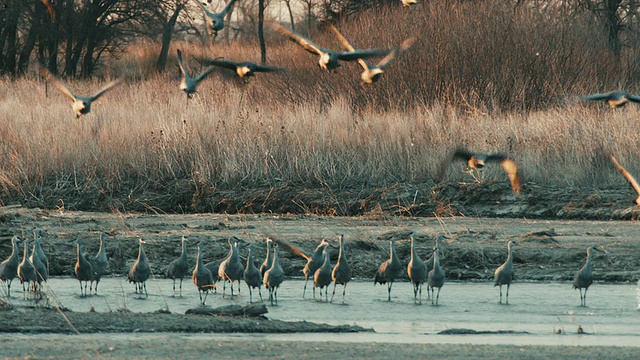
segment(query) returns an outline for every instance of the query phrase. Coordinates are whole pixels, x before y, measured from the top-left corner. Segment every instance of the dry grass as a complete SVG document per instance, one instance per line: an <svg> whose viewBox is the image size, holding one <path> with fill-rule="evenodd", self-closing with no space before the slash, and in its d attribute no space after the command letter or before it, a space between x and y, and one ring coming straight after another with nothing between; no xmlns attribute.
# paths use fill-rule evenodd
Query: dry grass
<svg viewBox="0 0 640 360"><path fill-rule="evenodd" d="M513 12L490 2L470 5L457 3L448 8L425 2L408 13L403 9L372 9L359 20L342 24L343 34L361 48L383 44L396 44L411 34L419 35L414 48L392 65L379 84L365 88L359 86L357 64L346 64L337 74L318 71L315 58L280 37L269 37L269 62L288 69L287 73L259 75L246 85L218 74L203 82L196 97L186 105L185 96L178 89L178 71L170 65L170 75L152 75L150 68L158 47L145 43L130 52L128 57L107 65L104 73L126 74L129 82L109 92L82 121L75 121L67 99L54 89L44 98L44 83L34 79L4 80L0 92L0 204L25 199L62 206L72 200L74 208L91 209L111 198L110 206L117 208L128 198L152 190L156 197L142 200L149 209L167 202L188 211L195 193L222 189L248 189L265 186L334 189L383 185L435 178L440 165L451 149L461 144L477 151L503 151L515 157L528 183L598 187L625 182L607 164L606 153L614 153L631 172L640 175L636 162L640 137L639 109L633 105L616 112L595 104L579 105L571 95L618 83L640 72L638 64L628 61L616 68L602 65L610 60L604 44L594 41L596 29L588 24L588 19L576 17L561 23L539 12ZM229 59L259 60L256 44L207 47L183 43L175 45L185 52L194 72L202 68L192 56L223 56ZM69 84L80 94L89 94L99 87L102 80ZM313 40L324 46L338 48L338 44L331 34L318 34ZM375 30L385 26L403 31L383 32ZM369 39L355 34L377 34ZM450 172L449 180L461 176ZM626 58L634 58L630 49Z"/></svg>

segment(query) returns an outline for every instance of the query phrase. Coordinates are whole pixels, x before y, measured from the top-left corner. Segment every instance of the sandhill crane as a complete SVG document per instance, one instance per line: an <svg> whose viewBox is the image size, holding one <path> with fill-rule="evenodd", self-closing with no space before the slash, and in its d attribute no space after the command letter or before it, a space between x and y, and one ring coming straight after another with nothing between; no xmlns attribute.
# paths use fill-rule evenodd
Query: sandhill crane
<svg viewBox="0 0 640 360"><path fill-rule="evenodd" d="M438 288L437 296L436 294L435 299L435 305L438 305L439 295L441 288L444 284L445 280L445 274L440 265L439 261L438 248L434 252L434 266L432 270L428 273L427 277L427 281L428 287L431 292L431 297L432 305L434 305L434 288Z"/></svg>
<svg viewBox="0 0 640 360"><path fill-rule="evenodd" d="M474 153L458 147L453 154L453 156L445 161L441 168L440 181L443 181L448 167L451 162L458 159L464 160L471 171L477 171L482 168L488 163L493 162L499 162L505 172L508 176L514 193L519 194L521 190L521 178L518 172L516 162L502 154L490 154Z"/></svg>
<svg viewBox="0 0 640 360"><path fill-rule="evenodd" d="M223 290L223 294L227 280L231 285L231 295L233 298L234 289L233 285L234 281L238 281L238 294L240 294L240 280L243 275L244 268L241 261L239 255L238 244L241 240L232 235L231 240L231 249L230 256L224 261L220 265L218 272L218 277L224 281Z"/></svg>
<svg viewBox="0 0 640 360"><path fill-rule="evenodd" d="M34 227L33 231L34 237L34 242L35 240L37 246L36 250L40 259L46 267L47 271L48 274L49 270L49 263L47 257L42 248L42 241L41 230Z"/></svg>
<svg viewBox="0 0 640 360"><path fill-rule="evenodd" d="M91 264L82 252L81 244L80 243L80 239L76 239L74 242L76 245L76 263L74 268L75 276L79 280L81 291L80 297L86 297L88 284L93 278L93 270ZM84 289L82 284L84 281ZM90 296L90 289L89 294Z"/></svg>
<svg viewBox="0 0 640 360"><path fill-rule="evenodd" d="M333 269L332 274L332 278L334 285L331 301L332 303L334 298L337 283L343 285L343 296L342 301L343 305L345 302L346 284L350 281L352 276L352 272L347 260L344 241L344 236L342 233L340 236L340 247L338 259L336 264Z"/></svg>
<svg viewBox="0 0 640 360"><path fill-rule="evenodd" d="M224 7L222 11L218 13L214 13L210 11L198 0L194 0L198 5L204 12L210 21L209 25L212 30L214 34L214 38L217 37L217 33L224 28L224 19L226 15L230 9L234 4L236 0L232 0Z"/></svg>
<svg viewBox="0 0 640 360"><path fill-rule="evenodd" d="M205 305L207 296L209 291L216 286L214 281L214 277L207 267L203 265L202 256L201 243L199 240L196 244L197 246L196 265L193 271L192 275L192 279L194 283L198 289L201 303L203 306ZM203 291L205 295L203 300L202 296Z"/></svg>
<svg viewBox="0 0 640 360"><path fill-rule="evenodd" d="M142 290L144 289L145 296L148 297L146 286L146 281L150 275L150 267L146 255L144 251L143 246L146 242L141 237L139 240L139 252L137 260L133 265L130 270L128 274L128 280L136 286L136 293L142 294Z"/></svg>
<svg viewBox="0 0 640 360"><path fill-rule="evenodd" d="M499 285L500 293L500 299L499 303L502 304L502 285L507 285L506 296L506 304L509 304L508 298L509 294L510 285L514 277L513 254L513 246L519 245L514 241L509 241L507 245L508 251L508 255L506 261L499 267L495 270L494 277L494 287Z"/></svg>
<svg viewBox="0 0 640 360"><path fill-rule="evenodd" d="M417 253L415 246L415 234L410 234L411 244L411 256L410 261L407 268L407 272L410 280L413 285L414 291L414 304L418 299L418 291L420 296L419 299L419 303L422 303L421 299L422 289L423 283L426 282L428 272L427 272L425 263L422 261Z"/></svg>
<svg viewBox="0 0 640 360"><path fill-rule="evenodd" d="M252 62L236 62L227 60L217 59L207 59L203 62L208 65L220 67L231 70L239 77L248 80L248 77L254 76L258 72L281 72L285 70L279 67L264 65L259 65Z"/></svg>
<svg viewBox="0 0 640 360"><path fill-rule="evenodd" d="M284 279L284 272L278 261L278 256L277 252L278 248L278 244L273 244L273 257L272 266L266 271L264 275L263 282L264 286L269 290L269 298L273 307L275 300L275 305L277 305L277 291Z"/></svg>
<svg viewBox="0 0 640 360"><path fill-rule="evenodd" d="M258 288L261 303L263 301L261 293L261 288L263 280L262 275L259 270L255 265L253 261L252 252L252 245L249 245L246 266L243 273L243 278L249 289L250 295L250 303L252 303L252 288Z"/></svg>
<svg viewBox="0 0 640 360"><path fill-rule="evenodd" d="M18 266L17 271L18 277L26 288L27 291L34 291L36 286L36 275L35 268L33 264L29 258L29 251L28 249L29 245L29 241L25 238L23 242L24 248L23 258L21 262Z"/></svg>
<svg viewBox="0 0 640 360"><path fill-rule="evenodd" d="M583 101L606 101L611 108L617 108L625 106L629 102L640 103L640 96L630 94L625 91L612 91L614 92L594 94L586 96L579 98Z"/></svg>
<svg viewBox="0 0 640 360"><path fill-rule="evenodd" d="M187 97L187 104L192 95L192 94L196 92L197 85L203 80L207 77L214 68L210 67L206 68L203 72L196 77L191 77L188 66L184 63L181 50L177 48L177 54L178 64L182 74L179 88L186 93Z"/></svg>
<svg viewBox="0 0 640 360"><path fill-rule="evenodd" d="M182 250L181 254L179 258L171 261L166 270L165 274L167 278L171 278L173 281L173 296L175 296L175 287L176 279L180 279L180 296L182 296L182 288L183 278L187 273L189 269L186 245L188 240L188 236L182 236L181 241L181 246Z"/></svg>
<svg viewBox="0 0 640 360"><path fill-rule="evenodd" d="M37 236L34 240L34 244L30 260L34 267L36 278L34 284L34 290L36 286L40 292L43 282L48 281L48 270L45 264L41 259L39 254L42 252L40 240Z"/></svg>
<svg viewBox="0 0 640 360"><path fill-rule="evenodd" d="M415 0L401 0L403 7L409 7L416 4L418 2Z"/></svg>
<svg viewBox="0 0 640 360"><path fill-rule="evenodd" d="M273 240L267 236L266 241L266 248L267 246L266 256L264 261L261 265L259 269L262 276L264 276L264 274L272 265L272 246Z"/></svg>
<svg viewBox="0 0 640 360"><path fill-rule="evenodd" d="M602 251L595 247L588 247L586 261L584 265L581 269L576 272L573 281L573 289L579 289L581 302L581 306L586 307L586 296L588 288L592 284L593 280L593 276L591 268L591 255L593 250L598 252ZM584 296L582 290L582 289L584 289Z"/></svg>
<svg viewBox="0 0 640 360"><path fill-rule="evenodd" d="M7 282L7 297L10 297L10 289L12 281L18 276L17 270L20 263L19 256L19 250L18 246L23 240L17 236L13 236L12 241L12 252L10 256L0 264L0 280Z"/></svg>
<svg viewBox="0 0 640 360"><path fill-rule="evenodd" d="M88 259L91 263L93 272L93 278L91 282L92 284L95 280L95 286L94 291L97 296L97 288L102 276L107 273L107 269L109 262L108 257L106 251L106 243L105 241L106 237L111 236L108 232L101 232L99 239L100 243L98 252L95 257ZM92 285L91 283L89 290L91 293Z"/></svg>
<svg viewBox="0 0 640 360"><path fill-rule="evenodd" d="M218 284L217 283L219 279L218 275L220 266L222 262L227 261L231 255L231 249L232 247L231 242L231 238L229 238L227 242L228 242L230 249L228 253L224 258L209 262L204 265L212 273L214 281L214 284ZM214 292L217 293L217 287L214 287Z"/></svg>
<svg viewBox="0 0 640 360"><path fill-rule="evenodd" d="M388 287L388 301L392 301L390 296L392 285L396 278L400 277L402 274L402 266L400 261L396 253L395 248L396 239L392 238L389 242L390 242L390 258L381 264L378 269L376 273L374 281L374 286L377 282L382 285L386 283Z"/></svg>
<svg viewBox="0 0 640 360"><path fill-rule="evenodd" d="M307 262L304 267L302 271L305 277L305 283L303 291L303 298L305 297L307 285L309 278L313 279L315 272L323 265L324 259L323 250L330 244L324 239L322 239L319 245L314 250L311 255L307 255L304 251L286 242L282 241L277 241L280 246L283 246L289 250L294 254L303 257ZM315 287L314 289L314 298L315 296Z"/></svg>
<svg viewBox="0 0 640 360"><path fill-rule="evenodd" d="M424 263L425 263L427 273L433 269L434 261L434 257L433 252L437 250L440 251L441 241L448 237L444 236L446 235L440 234L436 237L435 245L432 250L431 255Z"/></svg>
<svg viewBox="0 0 640 360"><path fill-rule="evenodd" d="M331 50L319 47L310 40L303 37L289 30L278 24L273 26L274 30L287 37L292 41L297 43L310 53L318 55L319 59L318 63L321 69L329 71L336 69L340 66L339 61L355 61L362 58L369 58L369 57L386 55L389 51L380 49L357 50L344 52Z"/></svg>
<svg viewBox="0 0 640 360"><path fill-rule="evenodd" d="M613 155L610 155L610 158L613 163L616 167L628 181L638 196L634 201L633 203L636 205L640 205L640 186L635 179L625 168L621 166Z"/></svg>
<svg viewBox="0 0 640 360"><path fill-rule="evenodd" d="M314 279L314 299L315 297L315 288L318 287L320 288L320 302L322 298L322 293L323 287L325 290L325 302L328 302L328 292L329 286L332 280L332 268L330 260L329 248L325 247L323 251L323 257L324 259L323 264L320 268L315 271L313 279Z"/></svg>
<svg viewBox="0 0 640 360"><path fill-rule="evenodd" d="M391 51L381 60L375 65L368 64L364 59L358 59L358 62L363 69L363 71L360 76L361 81L361 85L371 84L379 80L384 72L385 67L395 58L395 56L407 50L412 46L416 39L415 37L411 37L402 42L399 47L391 49ZM337 29L334 25L330 25L330 27L334 32L345 49L352 52L356 50Z"/></svg>
<svg viewBox="0 0 640 360"><path fill-rule="evenodd" d="M122 82L122 79L118 79L111 82L106 85L93 95L91 96L82 96L76 95L65 85L52 74L44 67L40 67L40 75L44 77L63 93L65 95L73 101L72 107L75 113L75 118L78 119L83 115L90 113L92 103L95 101L111 89Z"/></svg>

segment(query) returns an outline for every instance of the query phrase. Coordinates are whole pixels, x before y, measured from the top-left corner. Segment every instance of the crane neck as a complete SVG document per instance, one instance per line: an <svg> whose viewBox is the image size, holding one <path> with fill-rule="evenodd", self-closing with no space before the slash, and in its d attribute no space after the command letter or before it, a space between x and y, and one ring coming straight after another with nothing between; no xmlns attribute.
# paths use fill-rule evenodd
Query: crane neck
<svg viewBox="0 0 640 360"><path fill-rule="evenodd" d="M19 254L19 248L18 250L17 240L15 239L13 239L12 244L12 252L10 257L13 258L18 258Z"/></svg>
<svg viewBox="0 0 640 360"><path fill-rule="evenodd" d="M345 260L346 262L346 254L344 248L344 240L342 237L340 240L340 246L339 250L338 261Z"/></svg>
<svg viewBox="0 0 640 360"><path fill-rule="evenodd" d="M587 249L587 256L585 266L585 268L590 268L591 264L591 248Z"/></svg>
<svg viewBox="0 0 640 360"><path fill-rule="evenodd" d="M513 257L512 246L510 243L508 246L508 253L507 262L512 263L513 261Z"/></svg>
<svg viewBox="0 0 640 360"><path fill-rule="evenodd" d="M249 247L247 255L247 268L251 263L252 265L252 254L251 247Z"/></svg>
<svg viewBox="0 0 640 360"><path fill-rule="evenodd" d="M140 243L139 246L139 251L138 260L141 261L146 260L146 255L144 251L143 244L144 243Z"/></svg>
<svg viewBox="0 0 640 360"><path fill-rule="evenodd" d="M412 236L411 241L411 261L414 261L415 258L417 258L417 255L415 247L415 240Z"/></svg>
<svg viewBox="0 0 640 360"><path fill-rule="evenodd" d="M327 267L328 268L331 266L330 261L330 255L328 247L324 249L324 258L323 267Z"/></svg>
<svg viewBox="0 0 640 360"><path fill-rule="evenodd" d="M181 258L187 259L187 249L186 242L183 238L182 243L182 249Z"/></svg>
<svg viewBox="0 0 640 360"><path fill-rule="evenodd" d="M83 259L81 252L81 246L78 242L76 245L77 251L77 257L78 261L81 261L82 257Z"/></svg>

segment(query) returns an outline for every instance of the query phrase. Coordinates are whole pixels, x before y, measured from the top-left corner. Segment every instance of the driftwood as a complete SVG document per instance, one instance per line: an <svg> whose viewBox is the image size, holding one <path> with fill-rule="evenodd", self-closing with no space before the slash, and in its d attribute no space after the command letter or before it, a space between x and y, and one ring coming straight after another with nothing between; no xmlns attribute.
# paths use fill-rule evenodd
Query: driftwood
<svg viewBox="0 0 640 360"><path fill-rule="evenodd" d="M251 304L246 306L234 305L230 305L213 308L205 306L189 309L184 314L207 315L230 316L253 317L257 317L262 315L268 313L266 305L262 304Z"/></svg>

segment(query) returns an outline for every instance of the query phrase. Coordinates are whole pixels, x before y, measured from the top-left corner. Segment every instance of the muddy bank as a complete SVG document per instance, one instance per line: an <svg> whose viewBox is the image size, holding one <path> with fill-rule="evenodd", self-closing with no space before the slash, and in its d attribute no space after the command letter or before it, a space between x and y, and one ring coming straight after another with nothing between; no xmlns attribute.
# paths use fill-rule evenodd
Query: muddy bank
<svg viewBox="0 0 640 360"><path fill-rule="evenodd" d="M98 312L81 312L63 311L52 308L44 308L40 307L32 308L17 307L0 311L0 332L11 333L61 333L66 334L148 332L218 333L290 333L301 332L308 333L363 332L372 330L353 325L331 325L300 321L284 321L255 317L250 318L201 315L185 315L160 312L150 313L139 313L126 311L102 313Z"/></svg>
<svg viewBox="0 0 640 360"><path fill-rule="evenodd" d="M448 279L463 280L470 279L491 280L494 270L506 259L506 241L515 240L521 244L514 253L518 280L570 280L576 270L583 266L587 246L601 246L608 252L595 254L593 264L595 280L608 282L637 281L640 274L640 249L636 223L627 221L581 221L472 218L468 217L414 218L373 215L358 217L326 217L311 215L230 215L208 214L178 215L154 215L116 212L106 213L43 210L20 207L1 207L0 258L5 259L11 252L10 239L15 233L31 237L30 229L35 226L43 230L43 247L49 258L51 275L72 275L75 262L75 247L69 242L80 237L88 254L97 253L99 232L107 230L115 236L107 238L107 253L110 259L109 270L114 275L125 275L137 257L139 236L148 241L145 250L155 276L162 277L169 262L180 255L180 236L189 234L188 254L191 268L195 265L195 242L203 240L204 258L206 262L224 258L229 250L227 240L232 234L254 243L256 264L261 264L265 255L264 240L266 236L291 243L309 254L323 238L336 242L340 233L345 234L350 264L355 278L372 279L379 264L389 257L388 238L398 237L397 252L405 267L410 257L409 232L416 231L418 253L424 260L429 258L437 233L446 233L449 237L442 246L442 263ZM303 258L281 250L281 264L287 276L299 277L306 262ZM333 264L337 259L337 250L331 253Z"/></svg>
<svg viewBox="0 0 640 360"><path fill-rule="evenodd" d="M335 186L327 184L315 187L292 184L276 184L262 187L222 189L209 184L196 184L186 179L174 181L155 193L153 187L141 187L122 185L123 189L106 190L93 183L74 185L56 182L33 191L34 196L24 197L20 194L2 194L0 204L21 204L28 207L90 211L120 211L182 213L202 213L253 214L267 212L289 214L310 214L340 216L355 216L371 214L379 214L397 216L468 216L552 219L628 220L640 218L640 207L633 207L633 201L636 196L630 186L623 186L600 189L594 188L541 186L534 183L525 183L521 195L514 195L508 182L501 177L483 182L456 182L436 183L430 180L384 184L355 184Z"/></svg>

